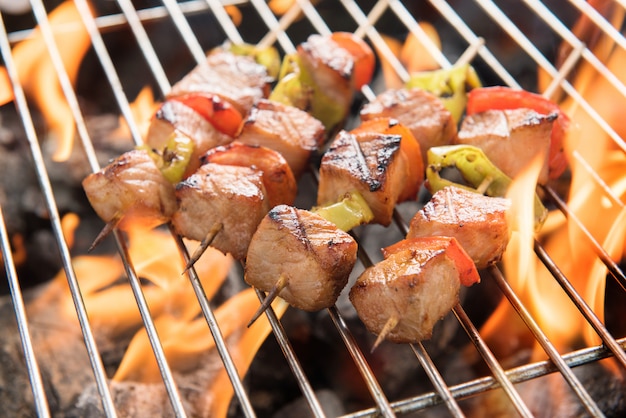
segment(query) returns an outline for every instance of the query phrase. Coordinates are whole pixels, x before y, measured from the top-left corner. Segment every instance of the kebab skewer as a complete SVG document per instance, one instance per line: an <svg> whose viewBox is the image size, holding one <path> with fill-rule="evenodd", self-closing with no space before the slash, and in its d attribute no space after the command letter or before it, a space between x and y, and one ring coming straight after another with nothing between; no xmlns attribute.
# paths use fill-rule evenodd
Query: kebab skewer
<svg viewBox="0 0 626 418"><path fill-rule="evenodd" d="M245 109L252 103L256 103L253 119L249 118L244 125L242 139L247 143L255 145L273 143L277 149L287 151L293 167L299 174L312 151L320 146L323 138L323 126L303 111L293 107L261 100L267 87L267 75L247 57L241 57L222 51L209 54L206 63L200 65L174 86L166 101L153 119L148 139L148 146L154 148L149 151L159 167L164 169L163 174L172 174L171 166L177 167L176 175L168 175L169 179L175 183L197 171L200 161L198 154L218 144L231 141L233 133L239 135L241 125L238 111ZM132 205L143 206L143 202L128 197L127 201L111 203L116 209L113 216L100 216L108 223L101 237L121 223L122 218L135 214L148 217L151 224L164 223L171 215L171 201L160 205L169 210L163 214L133 210ZM93 204L104 204L96 194L106 194L107 182L94 182L92 176L84 180L84 187ZM106 168L97 176L102 178L105 171L110 182L129 189L131 196L134 185L124 185L122 172L126 166L115 163L115 169ZM221 230L217 222L208 228L208 235L214 235ZM198 237L195 228L183 228L178 230L192 231L191 236ZM326 63L309 60L309 64L313 63L329 67L330 63ZM285 201L272 199L271 204L290 202L291 198ZM191 190L187 182L176 189ZM236 252L240 258L245 257L245 251L240 249ZM98 214L104 215L105 211L97 207ZM244 71L235 71L240 66ZM271 206L261 209L266 212ZM319 60L332 58L324 56ZM204 244L209 241L205 235ZM171 200L171 192L166 197ZM332 44L339 48L333 40ZM323 46L317 42L318 48ZM174 141L176 146L170 146Z"/></svg>

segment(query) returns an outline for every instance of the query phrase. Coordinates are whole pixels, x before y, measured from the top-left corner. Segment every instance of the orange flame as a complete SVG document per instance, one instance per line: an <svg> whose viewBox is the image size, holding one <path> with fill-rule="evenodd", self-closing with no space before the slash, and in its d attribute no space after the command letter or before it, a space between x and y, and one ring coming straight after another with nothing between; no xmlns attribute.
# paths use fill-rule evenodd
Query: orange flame
<svg viewBox="0 0 626 418"><path fill-rule="evenodd" d="M145 139L149 129L152 117L158 109L160 103L155 100L153 90L148 86L144 86L135 99L130 105L131 112L134 122L137 126L141 137ZM117 138L129 138L131 135L126 119L120 116L119 121L119 126L113 134L112 137Z"/></svg>
<svg viewBox="0 0 626 418"><path fill-rule="evenodd" d="M560 104L573 122L564 144L570 165L571 177L567 203L571 212L617 263L626 255L626 170L626 147L621 140L614 140L586 109L571 97ZM584 342L588 345L600 344L600 339L541 262L537 258L516 260L518 252L513 241L506 256L507 279L513 278L512 286L527 284L516 289L524 297L524 302L558 349L574 349ZM538 238L546 251L575 289L590 306L600 320L604 319L604 293L607 268L598 258L592 244L576 222L556 211L551 213ZM615 86L583 60L572 83L589 104L620 138L626 138L626 125L623 121L622 109L626 108L626 99ZM520 343L524 331L510 323L520 324L505 307L501 306L483 329L487 338L493 338L506 347L502 340L507 339ZM626 64L626 50L608 45L613 40L601 39L593 50L596 56L603 58L609 70L625 84L626 75L622 70ZM529 268L525 271L508 271L518 264ZM614 20L621 23L624 14L622 10ZM495 324L505 324L509 325L498 328ZM507 334L507 328L517 330ZM529 278L520 280L519 275Z"/></svg>
<svg viewBox="0 0 626 418"><path fill-rule="evenodd" d="M53 158L57 161L63 161L68 158L72 150L75 132L72 113L64 96L40 29L36 27L31 38L20 43L13 49L13 55L20 82L28 96L33 98L48 124L50 131L50 136L56 143L56 149ZM82 23L80 16L73 2L68 0L60 5L50 13L49 17L55 40L70 80L74 85L81 62L91 43L88 34ZM5 68L0 68L0 106L13 100L12 87Z"/></svg>
<svg viewBox="0 0 626 418"><path fill-rule="evenodd" d="M380 35L393 54L410 74L421 71L438 70L440 66L431 55L425 45L414 35L410 33L403 43L396 39L386 35ZM404 84L383 52L379 49L376 54L379 56L386 88L401 88ZM426 22L420 22L419 24L422 29L441 51L441 42L438 34L434 26Z"/></svg>

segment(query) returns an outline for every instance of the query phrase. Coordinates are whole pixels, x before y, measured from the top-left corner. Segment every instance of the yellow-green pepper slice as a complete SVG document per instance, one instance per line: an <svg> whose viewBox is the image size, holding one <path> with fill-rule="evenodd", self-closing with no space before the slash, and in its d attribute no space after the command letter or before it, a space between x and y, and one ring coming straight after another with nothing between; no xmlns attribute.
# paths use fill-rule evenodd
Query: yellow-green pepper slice
<svg viewBox="0 0 626 418"><path fill-rule="evenodd" d="M251 57L259 64L266 68L269 76L275 79L278 75L280 70L281 64L280 54L276 48L272 46L264 47L261 48L252 44L243 43L237 44L232 43L227 46L227 50L237 55L247 56Z"/></svg>
<svg viewBox="0 0 626 418"><path fill-rule="evenodd" d="M359 192L353 191L345 195L343 199L337 202L323 206L313 207L312 211L327 220L333 223L340 229L347 232L357 226L371 222L374 216L373 213L363 197Z"/></svg>
<svg viewBox="0 0 626 418"><path fill-rule="evenodd" d="M147 151L154 161L166 179L173 184L175 184L181 181L188 165L195 147L193 140L185 135L175 132L171 134L166 145L163 150L155 150L144 144L138 147L138 149L143 149Z"/></svg>
<svg viewBox="0 0 626 418"><path fill-rule="evenodd" d="M317 86L312 76L301 63L298 55L294 53L285 56L282 64L278 82L269 97L270 100L282 103L299 108L308 112L323 123L328 133L332 132L333 128L343 121L345 117L346 109L336 103Z"/></svg>
<svg viewBox="0 0 626 418"><path fill-rule="evenodd" d="M451 145L430 148L427 154L428 165L426 171L427 182L426 186L432 194L448 186L454 186L481 193L494 197L504 197L512 181L509 177L490 161L480 148L469 145ZM536 193L534 200L535 224L536 228L541 227L547 218L548 212ZM453 182L441 176L441 172L447 168L456 168L462 177L469 186Z"/></svg>
<svg viewBox="0 0 626 418"><path fill-rule="evenodd" d="M419 88L428 91L437 96L441 99L444 105L451 113L456 123L458 124L465 110L467 99L467 90L483 86L474 68L468 64L463 64L444 69L420 72L412 74L406 84L406 88Z"/></svg>

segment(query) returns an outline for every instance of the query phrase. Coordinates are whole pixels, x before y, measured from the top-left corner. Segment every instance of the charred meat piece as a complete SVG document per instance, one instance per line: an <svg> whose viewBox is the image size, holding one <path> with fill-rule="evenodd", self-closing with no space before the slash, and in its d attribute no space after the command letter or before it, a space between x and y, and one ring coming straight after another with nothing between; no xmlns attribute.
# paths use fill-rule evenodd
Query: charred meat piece
<svg viewBox="0 0 626 418"><path fill-rule="evenodd" d="M193 174L176 186L176 197L179 207L172 217L172 223L175 229L181 236L202 242L210 232L214 231L217 225L222 225L210 245L225 253L229 253L237 259L241 260L245 258L249 242L258 225L270 208L263 183L261 170L245 167L209 163L202 166Z"/></svg>
<svg viewBox="0 0 626 418"><path fill-rule="evenodd" d="M186 95L192 93L209 93L217 95L234 106L242 115L246 115L250 110L255 102L269 94L271 79L268 75L265 67L255 62L253 58L246 56L238 55L222 50L216 50L208 55L206 61L198 65L173 86L167 98Z"/></svg>
<svg viewBox="0 0 626 418"><path fill-rule="evenodd" d="M278 151L288 162L297 179L305 169L311 154L319 148L324 140L325 130L323 124L308 113L295 107L267 100L260 100L252 109L244 124L241 132L237 139L243 143L264 146Z"/></svg>
<svg viewBox="0 0 626 418"><path fill-rule="evenodd" d="M387 135L373 131L363 132L357 135L346 131L341 131L336 137L322 159L319 171L319 184L317 200L318 205L323 206L341 200L345 193L355 190L361 194L374 214L372 222L386 225L390 224L394 207L404 187L404 169L400 155L401 135Z"/></svg>
<svg viewBox="0 0 626 418"><path fill-rule="evenodd" d="M428 203L412 218L407 238L435 236L442 236L455 237L474 262L477 268L481 269L499 261L508 244L510 237L510 230L507 223L506 216L511 204L509 199L487 196L457 187L449 186L434 194Z"/></svg>
<svg viewBox="0 0 626 418"><path fill-rule="evenodd" d="M271 208L280 204L292 204L295 199L297 191L297 183L289 166L281 154L274 150L265 147L248 145L235 141L228 145L210 149L202 158L203 164L210 163L248 167L261 171L263 184L267 195L267 199Z"/></svg>
<svg viewBox="0 0 626 418"><path fill-rule="evenodd" d="M210 149L233 141L234 137L221 131L208 119L184 101L171 99L164 102L153 116L151 121L146 140L149 146L158 151L162 151L174 133L179 132L192 139L194 147L187 170L187 175L196 171L200 164L200 157ZM219 102L211 100L213 105L220 106Z"/></svg>
<svg viewBox="0 0 626 418"><path fill-rule="evenodd" d="M447 237L410 238L395 244L384 253L386 258L363 272L350 291L349 297L359 316L368 330L378 336L377 344L384 339L399 343L413 343L430 338L434 325L458 303L458 297L461 284L470 285L480 280L476 268L469 257L454 238Z"/></svg>
<svg viewBox="0 0 626 418"><path fill-rule="evenodd" d="M285 205L281 205L272 209L261 222L250 243L245 266L245 281L255 288L268 292L280 282L281 291L277 294L292 306L308 311L317 311L334 305L340 293L347 283L351 271L356 261L357 243L350 235L340 230L332 223L312 212Z"/></svg>
<svg viewBox="0 0 626 418"><path fill-rule="evenodd" d="M425 165L428 148L452 143L457 132L456 124L451 114L444 106L437 96L424 90L415 88L416 89L390 89L378 95L376 99L364 105L360 113L362 121L383 117L394 118L411 130L413 134L420 144L422 157Z"/></svg>
<svg viewBox="0 0 626 418"><path fill-rule="evenodd" d="M91 205L100 218L109 223L125 228L131 223L151 228L167 222L177 209L174 187L164 176L154 161L147 152L140 150L132 150L121 155L101 170L86 177L82 183L84 190Z"/></svg>
<svg viewBox="0 0 626 418"><path fill-rule="evenodd" d="M546 115L524 108L519 109L491 110L470 115L463 120L455 143L473 145L482 149L487 157L506 174L510 177L514 178L522 171L539 155L543 160L543 165L537 182L544 185L548 179L548 161L553 123L559 117L557 113Z"/></svg>

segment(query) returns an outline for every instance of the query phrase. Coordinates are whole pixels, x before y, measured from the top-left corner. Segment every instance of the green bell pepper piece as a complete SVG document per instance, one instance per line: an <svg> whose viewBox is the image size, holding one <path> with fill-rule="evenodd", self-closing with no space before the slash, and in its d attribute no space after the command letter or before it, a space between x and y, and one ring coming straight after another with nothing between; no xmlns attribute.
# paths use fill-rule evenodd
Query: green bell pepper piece
<svg viewBox="0 0 626 418"><path fill-rule="evenodd" d="M370 208L361 194L356 191L354 191L345 195L343 199L338 202L322 206L312 208L312 211L327 220L333 223L340 229L347 232L357 226L371 222L374 216Z"/></svg>
<svg viewBox="0 0 626 418"><path fill-rule="evenodd" d="M428 91L437 96L441 99L444 105L451 113L456 123L458 124L465 110L467 99L467 91L482 86L481 82L475 70L468 64L464 64L445 69L420 72L412 74L406 84L406 88L419 88Z"/></svg>
<svg viewBox="0 0 626 418"><path fill-rule="evenodd" d="M301 63L300 59L296 53L284 56L278 81L268 99L274 101L296 107L309 113L324 124L327 132L332 132L335 126L342 122L346 115L346 109L336 103L317 86L312 76Z"/></svg>
<svg viewBox="0 0 626 418"><path fill-rule="evenodd" d="M256 62L266 68L269 76L275 79L279 74L281 64L280 55L278 51L275 47L271 46L260 48L255 45L244 43L240 44L229 44L227 49L234 54L239 55L252 57Z"/></svg>
<svg viewBox="0 0 626 418"><path fill-rule="evenodd" d="M454 186L481 193L494 197L504 197L512 181L513 180L491 162L480 148L469 145L451 145L430 148L427 154L428 164L426 172L428 190L433 193L447 186ZM541 227L547 218L548 213L537 194L535 194L534 203L535 225L537 229ZM446 168L456 168L463 178L471 187L457 183L442 177L441 172Z"/></svg>
<svg viewBox="0 0 626 418"><path fill-rule="evenodd" d="M175 132L171 134L165 147L162 151L158 151L151 148L146 144L138 146L137 148L146 150L155 162L157 166L168 181L175 184L181 181L194 151L195 146L191 138L184 135L180 135Z"/></svg>

